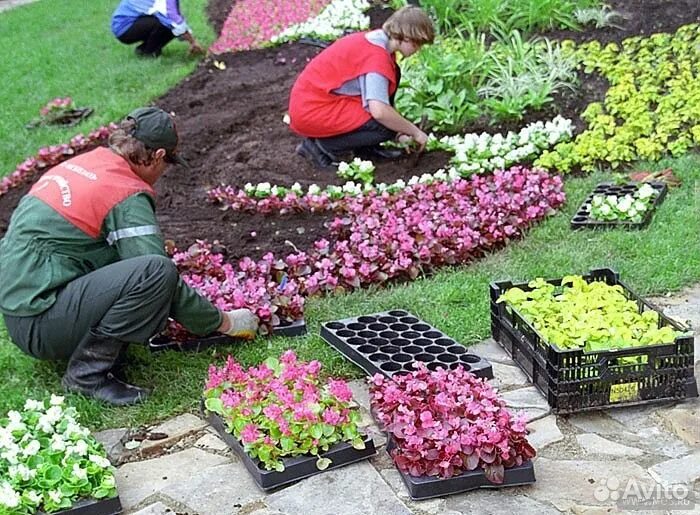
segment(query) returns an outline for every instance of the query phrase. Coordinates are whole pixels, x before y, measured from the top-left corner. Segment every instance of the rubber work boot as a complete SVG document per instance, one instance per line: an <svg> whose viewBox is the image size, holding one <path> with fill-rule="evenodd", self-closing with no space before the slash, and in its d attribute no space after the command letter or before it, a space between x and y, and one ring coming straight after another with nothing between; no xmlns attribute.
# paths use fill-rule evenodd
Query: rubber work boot
<svg viewBox="0 0 700 515"><path fill-rule="evenodd" d="M333 165L333 161L330 156L323 151L315 141L309 138L305 138L302 143L296 147L296 153L309 161L318 169L324 171L335 171L336 169Z"/></svg>
<svg viewBox="0 0 700 515"><path fill-rule="evenodd" d="M400 149L391 149L382 147L379 145L368 147L363 147L356 150L354 154L362 159L375 160L391 160L399 158L406 154Z"/></svg>
<svg viewBox="0 0 700 515"><path fill-rule="evenodd" d="M70 358L66 372L62 380L63 387L68 391L78 393L118 406L123 406L137 403L143 401L148 395L148 391L121 381L113 375L112 370L125 343L114 338L98 335L91 331L88 335L75 350Z"/></svg>

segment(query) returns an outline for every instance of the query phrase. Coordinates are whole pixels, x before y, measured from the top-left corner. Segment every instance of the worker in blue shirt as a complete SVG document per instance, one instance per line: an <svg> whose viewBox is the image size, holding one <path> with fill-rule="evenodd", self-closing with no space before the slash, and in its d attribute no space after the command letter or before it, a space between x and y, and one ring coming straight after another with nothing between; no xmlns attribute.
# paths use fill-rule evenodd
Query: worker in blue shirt
<svg viewBox="0 0 700 515"><path fill-rule="evenodd" d="M137 55L145 57L160 57L163 48L175 37L188 42L190 46L190 54L203 54L204 50L195 39L191 30L180 11L179 0L122 0L112 15L111 30L120 42L127 44L140 43L135 50Z"/></svg>

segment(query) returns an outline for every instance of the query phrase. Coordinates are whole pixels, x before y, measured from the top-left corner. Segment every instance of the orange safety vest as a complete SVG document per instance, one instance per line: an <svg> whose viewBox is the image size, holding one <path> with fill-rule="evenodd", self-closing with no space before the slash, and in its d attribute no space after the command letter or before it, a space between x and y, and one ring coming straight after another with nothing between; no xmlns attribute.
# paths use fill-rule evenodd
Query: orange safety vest
<svg viewBox="0 0 700 515"><path fill-rule="evenodd" d="M387 78L390 84L389 95L394 95L398 84L397 66L394 56L366 39L366 31L342 37L311 60L297 79L291 91L289 103L290 128L299 135L306 137L328 137L348 133L358 128L371 119L371 115L363 108L361 97L336 94L332 92L349 81L371 72L378 73Z"/></svg>
<svg viewBox="0 0 700 515"><path fill-rule="evenodd" d="M126 160L105 147L99 147L91 151L77 156L53 167L40 177L28 193L46 203L69 222L92 238L97 238L100 234L104 219L114 206L134 194L144 192L155 197L154 189L131 170Z"/></svg>

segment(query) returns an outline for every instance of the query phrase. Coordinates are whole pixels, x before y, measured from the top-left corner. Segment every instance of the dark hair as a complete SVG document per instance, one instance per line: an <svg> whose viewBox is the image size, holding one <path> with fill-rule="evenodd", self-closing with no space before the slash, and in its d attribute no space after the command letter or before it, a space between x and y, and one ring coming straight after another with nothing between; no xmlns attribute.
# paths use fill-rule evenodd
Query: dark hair
<svg viewBox="0 0 700 515"><path fill-rule="evenodd" d="M134 164L148 166L154 161L156 150L148 147L143 143L131 135L135 127L136 122L130 118L121 122L118 127L109 137L108 143L111 150L125 159Z"/></svg>
<svg viewBox="0 0 700 515"><path fill-rule="evenodd" d="M433 43L435 35L433 23L425 11L419 7L410 5L402 8L397 11L389 17L382 27L384 31L389 37L399 41L411 41L420 45Z"/></svg>

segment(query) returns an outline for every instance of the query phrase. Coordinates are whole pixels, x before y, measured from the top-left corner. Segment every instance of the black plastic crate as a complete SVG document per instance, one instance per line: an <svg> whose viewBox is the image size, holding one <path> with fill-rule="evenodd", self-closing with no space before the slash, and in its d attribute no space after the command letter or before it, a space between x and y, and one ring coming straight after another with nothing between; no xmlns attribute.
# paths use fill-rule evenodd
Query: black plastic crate
<svg viewBox="0 0 700 515"><path fill-rule="evenodd" d="M123 510L119 497L113 497L115 498L98 500L94 499L84 499L77 502L70 508L53 513L52 515L116 515L121 514ZM44 511L39 511L37 515L46 515Z"/></svg>
<svg viewBox="0 0 700 515"><path fill-rule="evenodd" d="M591 228L616 228L639 229L645 228L650 222L654 212L663 201L667 193L667 185L662 182L651 182L647 183L656 190L657 194L652 204L645 214L640 222L624 221L603 221L594 219L590 217L590 208L593 197L600 194L605 195L614 195L619 196L627 194L632 194L640 188L644 183L633 182L621 185L610 183L601 183L588 196L581 205L572 219L570 225L572 229Z"/></svg>
<svg viewBox="0 0 700 515"><path fill-rule="evenodd" d="M381 373L388 377L413 371L414 362L423 362L431 371L441 367L453 369L460 365L477 376L489 379L493 378L492 366L488 361L468 351L468 349L437 329L404 310L391 310L370 315L366 315L324 323L321 328L321 337L332 346L370 375Z"/></svg>
<svg viewBox="0 0 700 515"><path fill-rule="evenodd" d="M199 352L207 349L213 346L235 343L236 339L220 333L216 333L198 338L194 338L183 341L176 341L162 335L156 335L149 340L149 349L153 352L157 352L165 350L169 350L189 352ZM304 335L307 331L305 321L306 320L302 319L291 322L284 321L273 328L273 335L290 337Z"/></svg>
<svg viewBox="0 0 700 515"><path fill-rule="evenodd" d="M200 406L204 417L231 449L239 456L259 487L266 492L328 470L334 469L369 458L377 453L372 438L366 435L364 439L365 449L359 450L353 448L351 444L343 442L330 447L328 451L317 456L299 456L282 459L286 469L282 472L266 470L259 460L251 458L245 451L241 442L228 432L225 422L219 415L205 410L203 400ZM316 462L319 456L330 459L331 463L325 470L319 470L316 466Z"/></svg>
<svg viewBox="0 0 700 515"><path fill-rule="evenodd" d="M504 482L500 484L491 483L486 477L485 472L481 469L470 471L448 478L444 478L433 476L412 476L400 470L399 472L411 498L415 500L422 500L465 492L481 488L487 488L491 489L531 484L536 482L534 467L532 461L528 460L521 465L506 469L504 473ZM389 435L387 443L387 453L395 448L396 444L393 438Z"/></svg>
<svg viewBox="0 0 700 515"><path fill-rule="evenodd" d="M499 342L547 399L554 413L563 414L611 407L644 404L652 402L698 396L697 383L694 376L694 340L692 336L683 335L666 344L587 353L582 349L562 350L550 345L517 311L495 302L502 293L515 286L525 291L531 290L527 283L514 284L508 280L490 284L492 335ZM659 327L670 326L677 331L687 331L687 328L668 318L661 311L628 288L619 278L619 274L609 269L596 269L583 277L588 281L603 281L610 285L621 285L626 296L637 303L640 312L651 310L659 312ZM561 284L561 279L547 281L557 287ZM642 357L636 360L624 359Z"/></svg>

